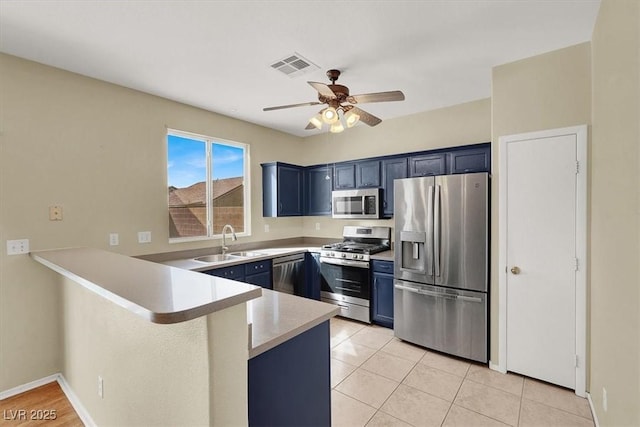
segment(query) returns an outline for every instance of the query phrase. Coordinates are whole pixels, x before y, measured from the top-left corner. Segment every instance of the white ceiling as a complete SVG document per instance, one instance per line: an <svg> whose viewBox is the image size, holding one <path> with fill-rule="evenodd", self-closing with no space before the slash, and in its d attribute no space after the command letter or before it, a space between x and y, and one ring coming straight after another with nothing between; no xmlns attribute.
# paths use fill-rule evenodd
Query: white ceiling
<svg viewBox="0 0 640 427"><path fill-rule="evenodd" d="M398 90L404 91L407 100L399 102L363 104L359 106L384 120L488 97L491 89L491 70L494 66L590 40L599 6L599 0L572 0L320 1L22 1L0 0L0 51L174 100L299 136L306 136L321 132L304 130L309 119L321 106L309 106L263 113L262 107L316 101L318 96L306 81L328 82L324 72L334 67L344 72L338 82L349 87L352 94ZM270 65L296 51L320 67L316 71L292 78L272 69Z"/></svg>

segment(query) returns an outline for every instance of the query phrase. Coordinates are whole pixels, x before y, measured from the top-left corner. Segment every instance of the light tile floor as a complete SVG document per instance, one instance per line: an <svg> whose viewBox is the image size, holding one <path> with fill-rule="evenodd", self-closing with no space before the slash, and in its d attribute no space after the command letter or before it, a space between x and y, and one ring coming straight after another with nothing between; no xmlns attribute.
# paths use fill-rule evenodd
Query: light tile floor
<svg viewBox="0 0 640 427"><path fill-rule="evenodd" d="M332 318L331 323L331 348L332 421L333 427L382 426L575 426L595 426L587 400L578 397L571 391L514 374L503 374L490 370L486 366L429 351L402 341L394 337L391 329L354 322L341 318Z"/></svg>

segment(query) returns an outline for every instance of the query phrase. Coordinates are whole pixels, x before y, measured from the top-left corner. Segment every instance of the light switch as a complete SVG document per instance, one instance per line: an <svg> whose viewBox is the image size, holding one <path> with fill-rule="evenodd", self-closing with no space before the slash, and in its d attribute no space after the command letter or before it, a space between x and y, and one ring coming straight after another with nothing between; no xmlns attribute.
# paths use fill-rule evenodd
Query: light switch
<svg viewBox="0 0 640 427"><path fill-rule="evenodd" d="M145 231L143 232L138 232L138 243L150 243L151 241L151 232L149 231Z"/></svg>
<svg viewBox="0 0 640 427"><path fill-rule="evenodd" d="M62 206L56 206L58 205L54 206L49 206L49 220L52 221L60 221L63 219L62 210Z"/></svg>
<svg viewBox="0 0 640 427"><path fill-rule="evenodd" d="M118 233L110 233L109 238L109 242L111 246L114 246L119 245L119 237Z"/></svg>

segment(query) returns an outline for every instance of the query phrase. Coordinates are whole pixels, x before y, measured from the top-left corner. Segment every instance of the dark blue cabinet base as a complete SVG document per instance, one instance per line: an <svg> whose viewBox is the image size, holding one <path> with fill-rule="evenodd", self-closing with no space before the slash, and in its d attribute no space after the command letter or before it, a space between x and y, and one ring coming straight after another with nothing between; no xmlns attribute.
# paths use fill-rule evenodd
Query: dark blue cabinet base
<svg viewBox="0 0 640 427"><path fill-rule="evenodd" d="M330 344L329 321L324 322L272 349L249 360L248 366L249 426L331 426Z"/></svg>

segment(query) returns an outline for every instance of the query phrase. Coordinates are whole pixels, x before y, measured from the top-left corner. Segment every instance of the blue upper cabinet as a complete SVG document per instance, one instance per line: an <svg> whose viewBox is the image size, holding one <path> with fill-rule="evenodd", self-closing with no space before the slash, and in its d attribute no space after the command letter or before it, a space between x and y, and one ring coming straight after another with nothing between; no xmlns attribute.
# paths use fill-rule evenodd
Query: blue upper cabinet
<svg viewBox="0 0 640 427"><path fill-rule="evenodd" d="M409 169L410 177L418 177L434 175L443 175L447 173L446 162L446 153L437 153L435 154L429 154L413 156L409 157Z"/></svg>
<svg viewBox="0 0 640 427"><path fill-rule="evenodd" d="M483 172L490 172L490 163L491 155L490 144L486 144L481 147L475 148L455 150L449 153L450 164L449 168L451 174Z"/></svg>
<svg viewBox="0 0 640 427"><path fill-rule="evenodd" d="M333 167L325 166L313 166L304 169L305 203L304 215L311 216L331 215L332 211L332 202L331 193L333 186Z"/></svg>
<svg viewBox="0 0 640 427"><path fill-rule="evenodd" d="M303 216L303 167L277 162L272 163L262 164L263 186L263 217L299 216Z"/></svg>
<svg viewBox="0 0 640 427"><path fill-rule="evenodd" d="M380 172L381 164L380 160L375 160L371 161L364 161L356 163L356 188L377 188L381 186L381 174Z"/></svg>
<svg viewBox="0 0 640 427"><path fill-rule="evenodd" d="M394 210L394 179L408 178L408 161L406 157L396 158L386 159L382 161L382 172L383 194L383 213L385 217L389 217L393 216Z"/></svg>
<svg viewBox="0 0 640 427"><path fill-rule="evenodd" d="M334 189L338 190L343 189L352 189L356 187L355 175L356 165L355 163L341 163L335 165L334 172Z"/></svg>

